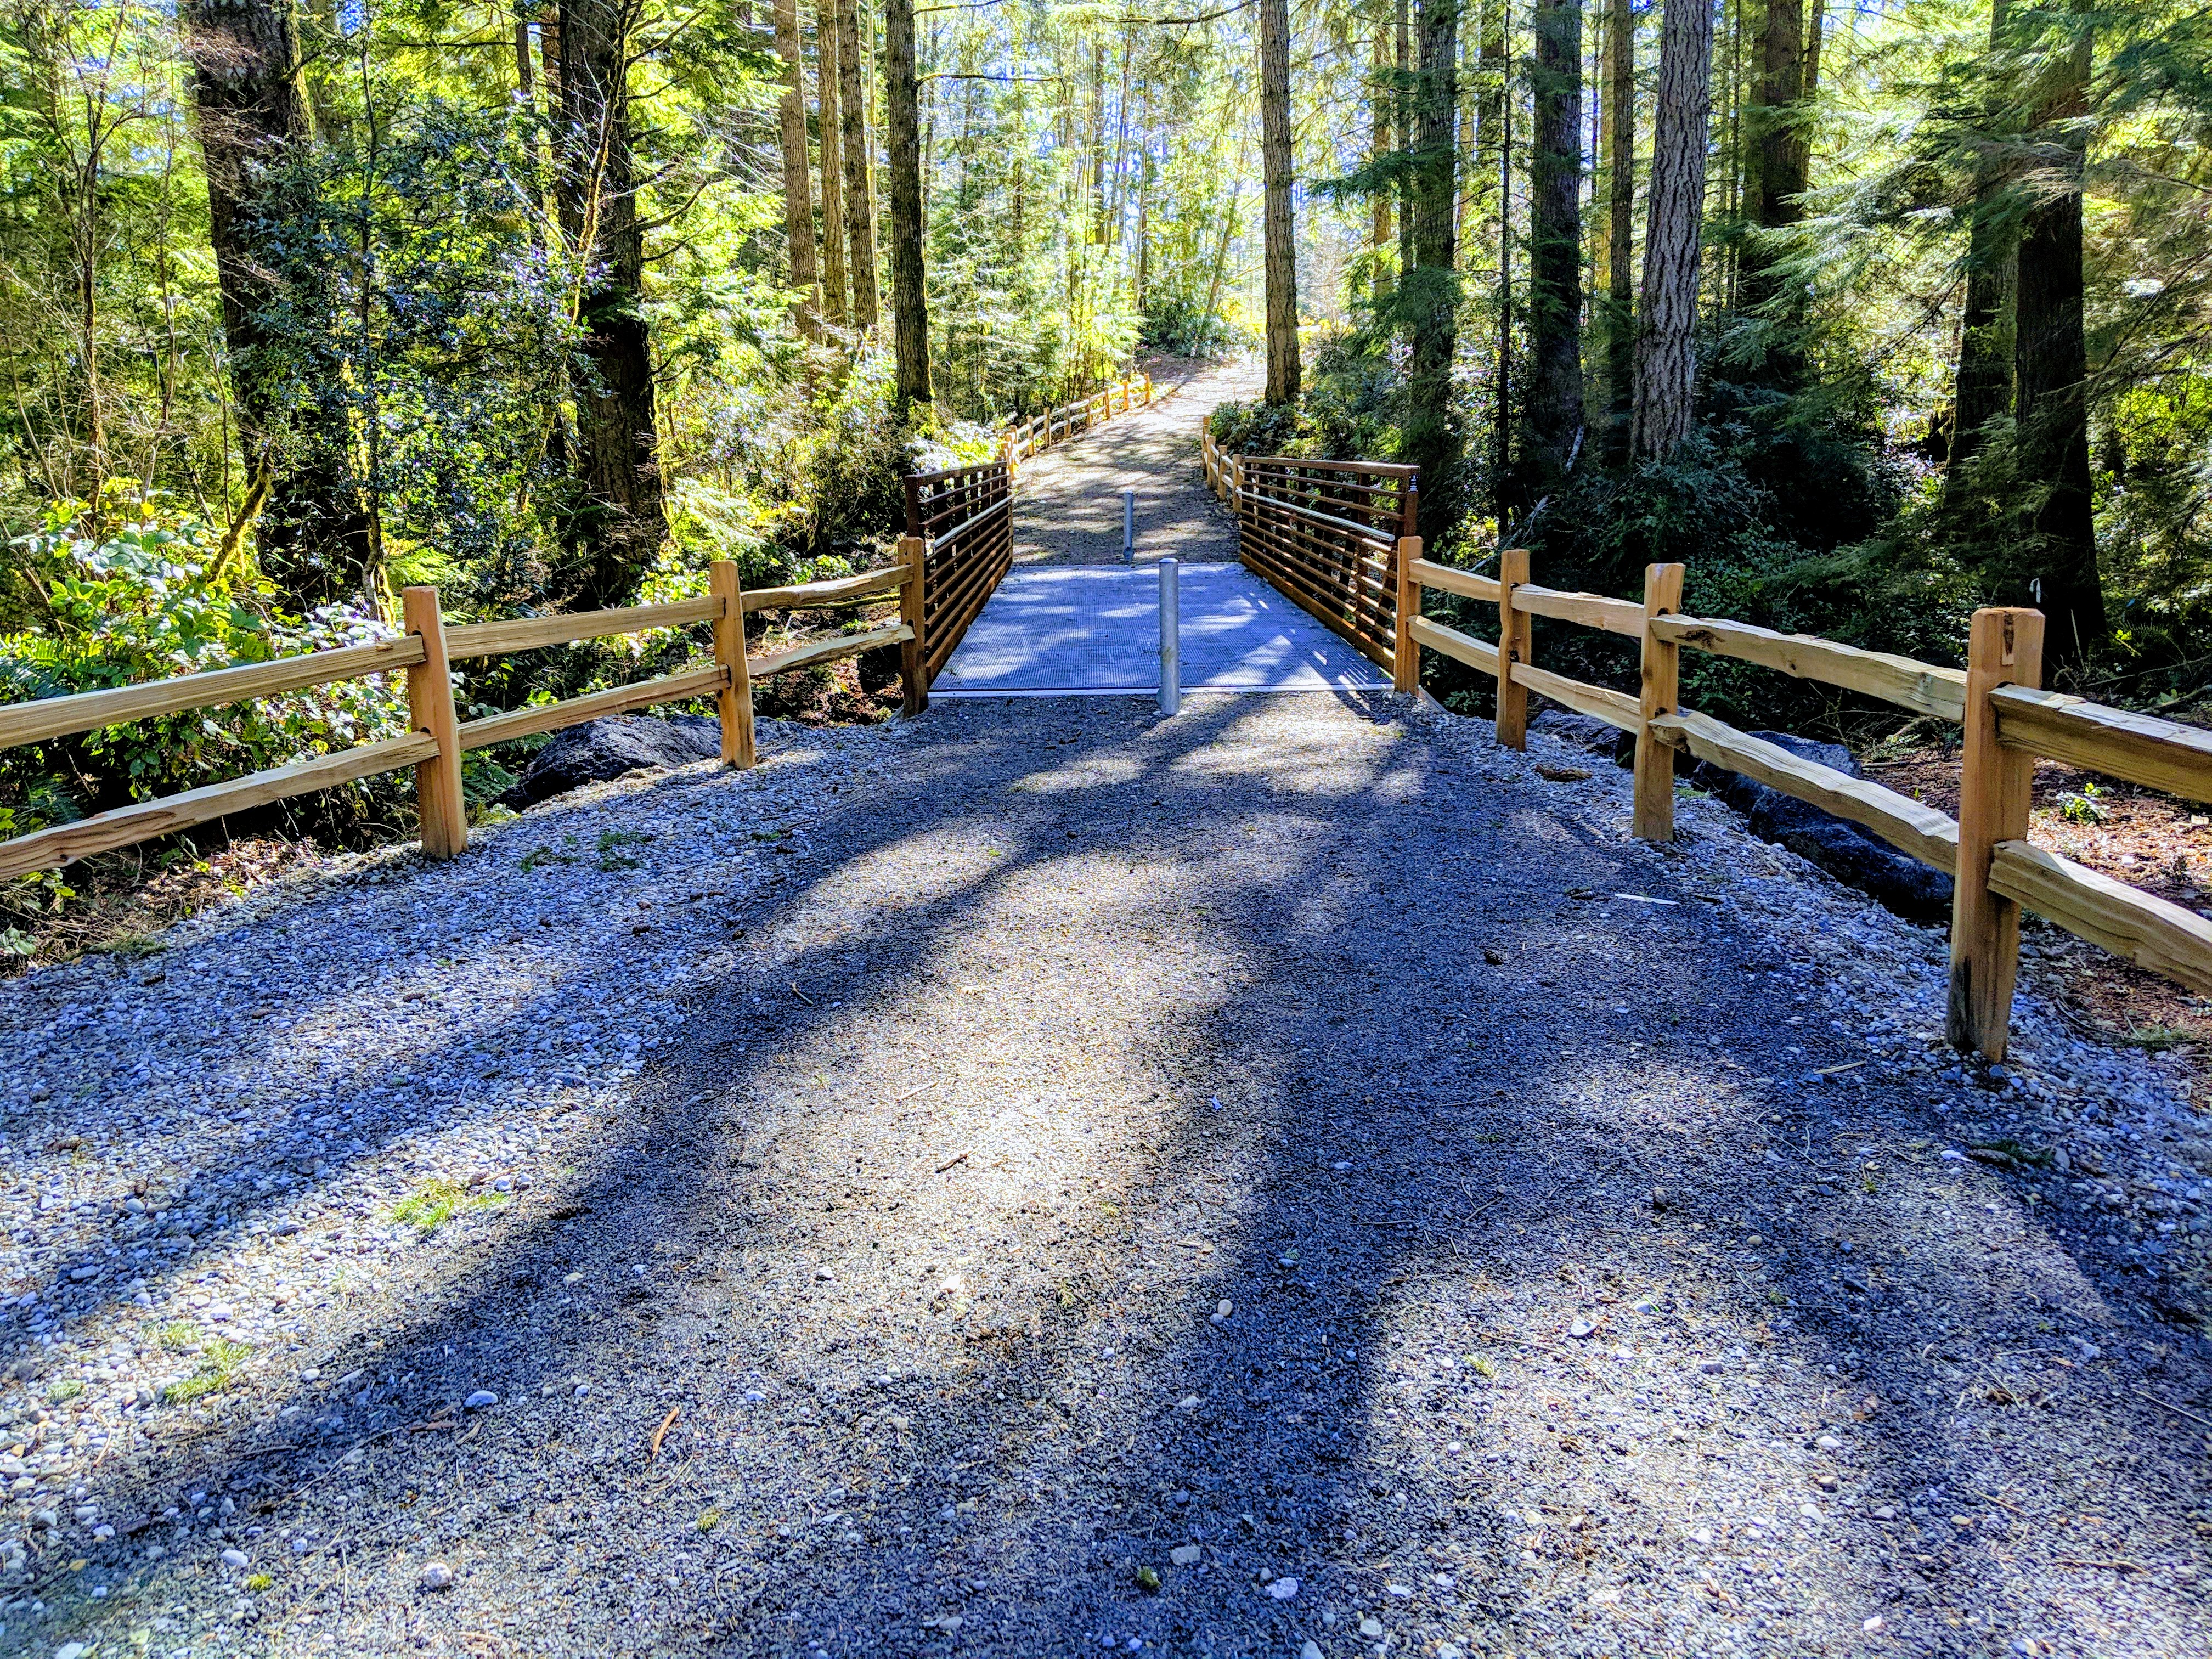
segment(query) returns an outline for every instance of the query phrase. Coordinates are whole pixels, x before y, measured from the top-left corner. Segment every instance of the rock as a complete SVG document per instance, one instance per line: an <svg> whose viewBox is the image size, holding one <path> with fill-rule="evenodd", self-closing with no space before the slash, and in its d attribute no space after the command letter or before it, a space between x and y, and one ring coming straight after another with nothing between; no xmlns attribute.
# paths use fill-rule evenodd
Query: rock
<svg viewBox="0 0 2212 1659"><path fill-rule="evenodd" d="M1299 1659L1323 1659L1323 1656L1317 1644L1310 1638L1306 1638L1302 1644L1299 1652Z"/></svg>
<svg viewBox="0 0 2212 1659"><path fill-rule="evenodd" d="M1878 1634L1886 1629L1886 1621L1881 1615L1874 1615L1863 1620L1862 1630L1868 1634Z"/></svg>
<svg viewBox="0 0 2212 1659"><path fill-rule="evenodd" d="M1613 759L1616 764L1626 764L1633 751L1633 737L1597 719L1547 705L1536 713L1530 720L1528 730L1579 750Z"/></svg>
<svg viewBox="0 0 2212 1659"><path fill-rule="evenodd" d="M717 722L702 716L621 715L599 720L561 732L537 752L516 783L499 798L501 804L518 810L586 784L608 781L641 767L678 767L720 757L720 734Z"/></svg>
<svg viewBox="0 0 2212 1659"><path fill-rule="evenodd" d="M1583 1339L1590 1336L1596 1328L1595 1322L1586 1320L1577 1320L1569 1328L1568 1335L1577 1339Z"/></svg>
<svg viewBox="0 0 2212 1659"><path fill-rule="evenodd" d="M1172 1565L1178 1566L1187 1566L1196 1564L1201 1558L1202 1549L1200 1546L1194 1543L1176 1547L1170 1551L1170 1559Z"/></svg>
<svg viewBox="0 0 2212 1659"><path fill-rule="evenodd" d="M1371 1615L1362 1616L1358 1628L1361 1635L1370 1639L1381 1639L1385 1634L1385 1629L1382 1623Z"/></svg>
<svg viewBox="0 0 2212 1659"><path fill-rule="evenodd" d="M1285 1601L1294 1598L1297 1595L1301 1582L1294 1577L1286 1576L1277 1578L1268 1584L1267 1593L1271 1598L1279 1601Z"/></svg>
<svg viewBox="0 0 2212 1659"><path fill-rule="evenodd" d="M1865 892L1893 913L1913 921L1943 921L1950 915L1952 880L1844 819L1723 768L1701 762L1691 773L1692 781L1744 815L1748 828L1762 839L1784 846L1840 881ZM1757 732L1749 734L1798 757L1856 777L1863 775L1847 749L1779 732Z"/></svg>
<svg viewBox="0 0 2212 1659"><path fill-rule="evenodd" d="M498 1404L499 1397L495 1392L486 1389L479 1389L468 1395L465 1402L465 1408L478 1409Z"/></svg>
<svg viewBox="0 0 2212 1659"><path fill-rule="evenodd" d="M436 1591L450 1589L454 1580L454 1576L451 1568L443 1562L433 1561L423 1568L418 1577L420 1587L427 1590Z"/></svg>
<svg viewBox="0 0 2212 1659"><path fill-rule="evenodd" d="M243 1569L250 1565L249 1558L245 1553L234 1547L222 1550L220 1559L225 1565L236 1569Z"/></svg>

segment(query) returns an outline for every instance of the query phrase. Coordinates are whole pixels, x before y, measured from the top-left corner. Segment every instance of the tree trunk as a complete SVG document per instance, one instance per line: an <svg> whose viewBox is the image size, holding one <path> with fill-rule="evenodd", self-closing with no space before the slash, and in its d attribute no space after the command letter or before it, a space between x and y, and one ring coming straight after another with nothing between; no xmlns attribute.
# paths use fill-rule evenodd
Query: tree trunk
<svg viewBox="0 0 2212 1659"><path fill-rule="evenodd" d="M1631 447L1639 458L1664 459L1688 436L1692 426L1700 241L1711 103L1711 0L1666 0L1662 24L1662 56L1655 100L1654 136L1637 351Z"/></svg>
<svg viewBox="0 0 2212 1659"><path fill-rule="evenodd" d="M836 0L843 165L843 201L852 297L852 319L854 327L865 332L875 329L879 317L872 170L867 129L864 76L866 67L861 51L856 0Z"/></svg>
<svg viewBox="0 0 2212 1659"><path fill-rule="evenodd" d="M2015 417L2020 434L2021 477L2045 491L2034 510L2031 545L2022 550L2018 585L2039 578L2050 650L2061 659L2077 662L2105 635L2107 625L2094 534L2087 425L2087 359L2084 328L2082 186L2086 140L2080 126L2088 110L2091 46L2088 15L2078 9L2069 15L2072 40L2057 43L2043 71L2031 164L2037 174L2032 207L2021 225L2015 296ZM2017 592L1999 595L1997 603L2021 603Z"/></svg>
<svg viewBox="0 0 2212 1659"><path fill-rule="evenodd" d="M931 402L924 266L924 229L913 0L885 0L886 138L889 170L890 261L896 368L896 398L902 414L910 413L912 404Z"/></svg>
<svg viewBox="0 0 2212 1659"><path fill-rule="evenodd" d="M1531 240L1528 304L1531 359L1526 412L1529 438L1522 461L1547 485L1569 465L1583 424L1579 322L1583 298L1580 198L1582 179L1582 0L1540 0L1534 15L1534 131L1530 152Z"/></svg>
<svg viewBox="0 0 2212 1659"><path fill-rule="evenodd" d="M848 303L848 268L842 180L843 173L838 35L834 0L818 0L816 21L818 153L820 164L822 266L825 316L834 324L843 326L852 315Z"/></svg>
<svg viewBox="0 0 2212 1659"><path fill-rule="evenodd" d="M1266 298L1267 401L1272 404L1295 403L1301 390L1292 198L1293 169L1292 134L1289 100L1289 24L1287 0L1260 0L1260 66L1264 185L1263 246Z"/></svg>
<svg viewBox="0 0 2212 1659"><path fill-rule="evenodd" d="M1808 186L1808 150L1804 126L1804 35L1802 0L1765 0L1757 107L1751 121L1754 152L1748 159L1747 201L1749 222L1761 231L1775 231L1802 222L1802 197ZM1765 237L1747 240L1741 260L1741 302L1751 307L1766 307L1784 298L1785 290L1796 287L1777 266L1784 252ZM1785 343L1779 353L1793 368L1796 356L1793 343ZM1784 307L1794 315L1796 306Z"/></svg>
<svg viewBox="0 0 2212 1659"><path fill-rule="evenodd" d="M1443 505L1459 454L1458 434L1450 404L1460 289L1455 255L1455 220L1457 189L1457 0L1422 0L1419 15L1419 63L1415 90L1413 174L1414 267L1400 277L1400 307L1409 335L1408 401L1403 441L1407 459L1421 468L1421 486L1431 501Z"/></svg>
<svg viewBox="0 0 2212 1659"><path fill-rule="evenodd" d="M1389 154L1393 142L1391 112L1394 93L1386 38L1379 26L1372 44L1370 106L1370 163L1379 166ZM1372 220L1370 297L1379 316L1389 300L1392 285L1388 263L1395 231L1393 221L1393 187L1377 185L1371 199Z"/></svg>
<svg viewBox="0 0 2212 1659"><path fill-rule="evenodd" d="M775 0L774 19L775 50L782 66L783 91L779 102L779 127L784 189L789 286L799 294L791 308L794 325L804 337L820 340L821 288L817 259L811 171L808 154L803 71L803 46L795 0Z"/></svg>
<svg viewBox="0 0 2212 1659"><path fill-rule="evenodd" d="M1409 161L1413 147L1414 94L1413 82L1413 58L1410 19L1410 0L1395 0L1395 52L1397 86L1395 100L1395 141L1402 161ZM1417 262L1413 245L1413 183L1409 173L1402 167L1395 186L1399 276L1412 270Z"/></svg>
<svg viewBox="0 0 2212 1659"><path fill-rule="evenodd" d="M571 523L570 543L583 562L573 597L586 608L627 603L666 537L647 327L641 314L643 257L635 192L626 77L634 15L625 0L562 0L560 21L562 157L558 174L561 222L570 247L584 256L586 270L577 310L587 373L576 377L577 467L584 499Z"/></svg>
<svg viewBox="0 0 2212 1659"><path fill-rule="evenodd" d="M2014 347L2011 312L2016 247L2015 228L2007 221L2005 198L2014 173L2001 153L1999 129L2005 125L2001 99L1991 96L1984 118L1984 151L1978 160L1966 263L1966 283L1955 378L1952 430L1945 481L1946 500L1958 505L1966 465L1979 448L1985 422L2008 408L2013 394L2011 358ZM1995 0L1991 14L1990 56L1995 61L2004 48L2007 33L2007 0Z"/></svg>
<svg viewBox="0 0 2212 1659"><path fill-rule="evenodd" d="M1511 180L1512 177L1511 101L1508 87L1509 0L1486 0L1480 60L1485 67L1484 88L1480 103L1482 126L1495 134L1494 173L1498 192L1498 269L1496 337L1492 368L1492 473L1494 503L1503 512L1511 501L1512 263Z"/></svg>
<svg viewBox="0 0 2212 1659"><path fill-rule="evenodd" d="M1625 451L1632 394L1635 342L1633 293L1635 106L1634 102L1634 40L1636 23L1630 0L1610 0L1606 76L1608 82L1608 284L1607 330L1607 392L1615 447Z"/></svg>
<svg viewBox="0 0 2212 1659"><path fill-rule="evenodd" d="M299 186L288 169L312 138L312 118L299 78L300 48L290 8L278 0L192 0L179 15L193 82L210 204L210 227L249 493L265 493L256 537L263 570L300 609L368 595L376 562L373 534L352 465L346 407L336 396L294 403L284 393L293 348L285 318L319 300L319 282L288 283L283 271L296 261L283 249L264 246L267 228L303 216L310 204L292 198Z"/></svg>

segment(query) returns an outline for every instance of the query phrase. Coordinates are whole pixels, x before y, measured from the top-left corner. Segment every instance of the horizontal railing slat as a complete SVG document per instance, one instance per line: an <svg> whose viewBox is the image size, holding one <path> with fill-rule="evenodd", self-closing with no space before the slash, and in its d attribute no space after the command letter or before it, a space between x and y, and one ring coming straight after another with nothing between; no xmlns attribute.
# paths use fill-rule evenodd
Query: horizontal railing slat
<svg viewBox="0 0 2212 1659"><path fill-rule="evenodd" d="M72 823L57 826L0 843L0 879L60 867L77 859L193 827L221 817L420 763L439 753L436 739L420 732L264 770L161 799L112 810Z"/></svg>
<svg viewBox="0 0 2212 1659"><path fill-rule="evenodd" d="M744 609L749 613L762 609L793 609L836 605L901 586L911 575L908 566L885 567L855 575L781 587L751 590L744 593Z"/></svg>
<svg viewBox="0 0 2212 1659"><path fill-rule="evenodd" d="M453 627L446 631L448 657L458 659L525 651L615 635L680 626L715 618L720 612L721 600L712 597L657 605L504 620Z"/></svg>
<svg viewBox="0 0 2212 1659"><path fill-rule="evenodd" d="M1415 641L1462 663L1495 678L1498 672L1498 647L1494 642L1486 642L1418 615L1408 619L1410 635Z"/></svg>
<svg viewBox="0 0 2212 1659"><path fill-rule="evenodd" d="M1796 676L1854 690L1925 714L1956 721L1964 720L1966 678L1963 672L1926 665L1911 659L1863 650L1802 635L1785 635L1764 628L1729 621L1668 616L1651 618L1651 630L1661 639L1715 654L1726 655Z"/></svg>
<svg viewBox="0 0 2212 1659"><path fill-rule="evenodd" d="M2002 685L1991 690L2000 742L2154 789L2200 801L2212 801L2212 731L2092 702L2070 695Z"/></svg>
<svg viewBox="0 0 2212 1659"><path fill-rule="evenodd" d="M1641 728L1641 713L1638 699L1526 664L1515 664L1511 672L1511 680L1571 709L1596 718L1621 730L1633 732Z"/></svg>
<svg viewBox="0 0 2212 1659"><path fill-rule="evenodd" d="M661 703L718 693L728 681L727 671L718 666L672 675L546 705L537 705L460 724L459 732L463 749L474 750Z"/></svg>
<svg viewBox="0 0 2212 1659"><path fill-rule="evenodd" d="M204 708L225 705L409 667L425 661L425 647L418 635L396 635L386 640L100 690L0 706L0 749Z"/></svg>
<svg viewBox="0 0 2212 1659"><path fill-rule="evenodd" d="M2000 842L1992 853L1989 888L2121 957L2203 994L2212 994L2212 920L2023 841Z"/></svg>
<svg viewBox="0 0 2212 1659"><path fill-rule="evenodd" d="M1566 621L1580 625L1639 639L1644 635L1645 613L1641 605L1593 593L1556 590L1534 584L1521 584L1514 589L1513 607L1517 611Z"/></svg>
<svg viewBox="0 0 2212 1659"><path fill-rule="evenodd" d="M1880 785L1803 758L1699 713L1686 712L1654 719L1652 729L1665 740L1686 748L1699 759L1729 769L1871 830L1900 850L1946 874L1955 873L1959 825L1947 815Z"/></svg>
<svg viewBox="0 0 2212 1659"><path fill-rule="evenodd" d="M902 623L855 635L842 635L814 641L762 658L748 659L748 675L755 680L838 659L886 646L897 644L915 637L912 628Z"/></svg>
<svg viewBox="0 0 2212 1659"><path fill-rule="evenodd" d="M1481 601L1498 603L1502 588L1497 580L1438 564L1425 559L1415 559L1410 567L1413 577L1423 586Z"/></svg>

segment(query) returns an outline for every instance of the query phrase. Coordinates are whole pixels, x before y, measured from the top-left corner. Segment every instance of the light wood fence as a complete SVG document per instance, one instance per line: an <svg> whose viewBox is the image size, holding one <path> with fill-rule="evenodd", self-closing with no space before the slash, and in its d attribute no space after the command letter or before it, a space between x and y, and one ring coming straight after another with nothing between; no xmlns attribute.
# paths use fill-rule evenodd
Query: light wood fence
<svg viewBox="0 0 2212 1659"><path fill-rule="evenodd" d="M412 729L407 735L338 750L0 842L0 879L60 867L78 859L194 827L225 816L390 772L414 769L422 848L428 856L449 859L465 848L468 830L459 767L463 752L659 704L710 696L717 699L723 760L741 768L755 764L752 682L887 646L900 646L906 708L917 713L926 696L919 646L925 567L914 558L853 577L745 592L733 561L714 562L708 597L665 604L447 627L434 588L405 589L401 635L375 642L105 690L0 706L0 750L190 710L227 706L380 673L405 672ZM540 706L462 722L453 701L449 664L611 635L701 623L712 624L714 665ZM815 641L748 659L740 618L749 611L843 605L897 592L902 620L864 632Z"/></svg>
<svg viewBox="0 0 2212 1659"><path fill-rule="evenodd" d="M1149 405L1157 394L1150 374L1140 372L1085 398L1032 417L1010 428L1001 439L1000 459L1012 465L1067 438L1089 430L1118 413Z"/></svg>
<svg viewBox="0 0 2212 1659"><path fill-rule="evenodd" d="M1532 584L1526 550L1504 550L1495 580L1426 561L1417 538L1400 543L1395 684L1417 690L1419 649L1425 647L1497 679L1497 740L1523 748L1531 691L1634 735L1633 829L1640 838L1673 838L1675 750L1729 769L1857 823L1955 880L1947 1033L1953 1044L2000 1060L2006 1048L2016 972L2021 906L2133 963L2203 993L2212 993L2212 921L2028 842L2033 763L2043 756L2192 800L2212 800L2212 732L2039 690L2044 617L2033 609L1986 609L1974 613L1965 671L1736 623L1680 615L1684 566L1649 566L1642 603ZM1679 703L1679 654L1684 647L1729 657L1875 697L1964 726L1960 816L1956 819L1875 783L1804 759ZM1543 670L1529 660L1530 622L1538 615L1620 635L1640 643L1639 690L1634 696ZM1498 606L1498 640L1484 641L1421 615L1425 588Z"/></svg>
<svg viewBox="0 0 2212 1659"><path fill-rule="evenodd" d="M921 605L914 620L924 642L919 665L920 683L924 694L1011 566L1012 470L1009 462L1000 461L905 477L907 534L901 543L901 560L925 571Z"/></svg>

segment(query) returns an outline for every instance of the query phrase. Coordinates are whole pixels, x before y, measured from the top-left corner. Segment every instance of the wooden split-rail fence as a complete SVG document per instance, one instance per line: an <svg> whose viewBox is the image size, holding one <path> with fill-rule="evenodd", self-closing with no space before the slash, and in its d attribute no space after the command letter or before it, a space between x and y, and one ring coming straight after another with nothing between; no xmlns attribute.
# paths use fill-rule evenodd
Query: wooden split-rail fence
<svg viewBox="0 0 2212 1659"><path fill-rule="evenodd" d="M469 838L460 763L465 752L653 706L710 697L717 701L723 761L744 769L757 763L752 684L764 678L896 646L905 710L911 716L927 708L928 684L1004 574L1011 546L1012 469L1003 461L908 479L908 527L895 563L852 576L746 592L733 561L713 562L708 596L669 603L447 626L435 588L413 586L403 592L402 633L370 643L0 708L0 750L187 711L232 705L381 674L404 672L411 729L405 736L368 743L0 841L0 879L28 874L296 797L412 768L423 854L440 860L459 854ZM713 663L636 684L466 721L459 720L450 678L453 662L702 623L711 625ZM884 603L896 596L900 620L749 657L742 620L746 614Z"/></svg>
<svg viewBox="0 0 2212 1659"><path fill-rule="evenodd" d="M1010 428L1001 438L1000 459L1014 464L1063 440L1091 429L1116 414L1150 405L1157 394L1150 374L1140 372L1074 403L1042 413Z"/></svg>
<svg viewBox="0 0 2212 1659"><path fill-rule="evenodd" d="M2022 908L2130 961L2203 994L2212 994L2212 921L2028 842L2033 766L2042 757L2191 800L2212 801L2212 732L2040 689L2045 618L2034 609L1988 608L1973 614L1964 670L1735 622L1682 615L1685 565L1648 566L1641 602L1533 584L1526 550L1503 549L1494 579L1426 560L1413 515L1419 481L1408 468L1225 456L1207 431L1200 436L1206 478L1236 510L1244 562L1391 672L1396 690L1419 693L1420 651L1431 650L1497 681L1495 735L1503 745L1524 748L1531 692L1634 736L1632 829L1644 840L1672 840L1678 753L1733 770L1855 823L1954 880L1947 1035L1955 1046L2001 1060L2008 1037ZM1680 704L1679 663L1683 648L1725 656L1870 696L1964 728L1960 809L1957 819L1874 782L1811 762ZM1534 617L1616 634L1640 645L1639 689L1634 696L1542 669L1530 659ZM1429 590L1497 606L1498 638L1484 641L1422 614ZM1402 532L1385 549L1382 525L1403 498Z"/></svg>

